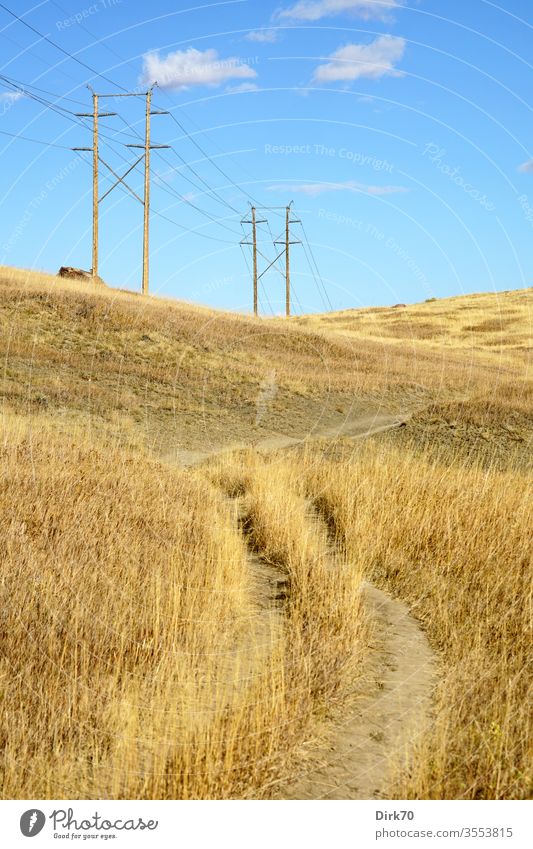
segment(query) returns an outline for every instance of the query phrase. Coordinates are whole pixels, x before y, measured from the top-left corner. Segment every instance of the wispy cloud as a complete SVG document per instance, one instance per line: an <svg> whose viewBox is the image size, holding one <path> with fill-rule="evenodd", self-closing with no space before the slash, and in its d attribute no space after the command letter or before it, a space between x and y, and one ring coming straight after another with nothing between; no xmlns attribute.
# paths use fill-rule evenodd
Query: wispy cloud
<svg viewBox="0 0 533 849"><path fill-rule="evenodd" d="M268 191L300 193L305 194L311 197L316 197L326 192L347 191L377 196L408 192L407 188L393 185L377 186L364 184L354 181L346 181L344 182L326 182L308 183L284 184L275 184L268 187Z"/></svg>
<svg viewBox="0 0 533 849"><path fill-rule="evenodd" d="M277 14L277 18L286 18L294 20L313 21L347 12L365 19L389 20L391 11L402 6L402 0L301 0L287 9L281 9Z"/></svg>
<svg viewBox="0 0 533 849"><path fill-rule="evenodd" d="M19 100L25 96L23 92L18 91L14 92L0 92L0 102L12 104Z"/></svg>
<svg viewBox="0 0 533 849"><path fill-rule="evenodd" d="M523 173L533 173L533 159L531 159L527 161L520 165L518 170Z"/></svg>
<svg viewBox="0 0 533 849"><path fill-rule="evenodd" d="M150 52L143 56L143 69L141 77L141 83L146 86L156 81L161 88L166 89L182 90L194 86L219 86L232 79L251 79L257 76L256 71L240 59L235 57L221 59L215 49L200 51L193 47L186 50L172 52L163 57L156 51Z"/></svg>
<svg viewBox="0 0 533 849"><path fill-rule="evenodd" d="M273 43L277 41L279 37L279 30L266 28L249 32L245 37L248 41L263 43Z"/></svg>
<svg viewBox="0 0 533 849"><path fill-rule="evenodd" d="M396 70L395 65L403 56L406 44L405 39L388 35L379 37L369 44L349 44L340 48L328 57L328 63L317 66L313 76L313 82L321 82L352 81L364 77L372 79L376 79L386 75L401 76L403 72Z"/></svg>

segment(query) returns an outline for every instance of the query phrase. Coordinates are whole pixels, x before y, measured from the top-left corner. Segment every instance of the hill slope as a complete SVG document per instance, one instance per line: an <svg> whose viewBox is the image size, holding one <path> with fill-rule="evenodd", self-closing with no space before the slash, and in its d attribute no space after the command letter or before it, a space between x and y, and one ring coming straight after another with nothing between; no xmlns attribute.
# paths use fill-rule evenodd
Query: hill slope
<svg viewBox="0 0 533 849"><path fill-rule="evenodd" d="M0 444L1 669L7 696L0 703L0 782L4 798L246 798L271 796L308 763L331 745L333 725L351 711L352 739L364 739L353 695L369 685L364 670L372 667L374 616L361 591L363 578L406 603L438 656L439 684L433 695L431 727L422 741L394 734L394 718L377 749L390 754L382 782L394 798L522 798L530 793L527 678L530 521L528 462L532 432L532 389L526 366L530 292L454 299L399 310L367 311L266 321L3 268L0 272L0 345L2 353ZM504 296L515 314L495 346L493 318ZM198 468L182 469L184 456L211 454L234 445L248 446L212 457ZM406 416L406 425L373 437L377 417L387 423ZM405 323L419 328L406 339ZM374 687L387 689L387 674ZM446 323L446 333L427 330ZM473 347L463 334L475 333Z"/></svg>
<svg viewBox="0 0 533 849"><path fill-rule="evenodd" d="M524 343L531 292L452 299L402 310L368 310L287 320L263 320L107 289L93 289L46 275L0 268L0 351L4 364L0 393L8 410L53 416L66 425L84 423L124 444L148 447L159 455L179 457L183 450L248 443L279 434L295 437L337 427L349 420L374 411L409 412L431 401L458 400L523 378L528 345ZM493 344L495 331L479 318L479 308L497 311L504 296L516 314L516 335L501 340L501 349ZM456 327L478 325L474 346L468 346L468 335L456 346ZM446 314L446 347L426 329L443 326Z"/></svg>

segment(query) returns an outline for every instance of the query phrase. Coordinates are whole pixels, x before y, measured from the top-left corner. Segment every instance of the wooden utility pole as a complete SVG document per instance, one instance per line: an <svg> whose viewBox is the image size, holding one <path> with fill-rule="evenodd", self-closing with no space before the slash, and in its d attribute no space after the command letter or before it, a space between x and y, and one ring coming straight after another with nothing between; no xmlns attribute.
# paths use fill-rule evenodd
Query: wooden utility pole
<svg viewBox="0 0 533 849"><path fill-rule="evenodd" d="M257 256L258 252L257 245L257 224L263 223L267 223L266 219L257 220L256 207L252 205L251 210L251 220L242 219L241 224L252 224L252 254L253 268L252 272L253 294L253 308L254 316L258 316L258 281L262 275L258 275L258 261ZM244 240L239 244L244 245L250 245L250 242Z"/></svg>
<svg viewBox="0 0 533 849"><path fill-rule="evenodd" d="M150 197L150 125L152 88L146 94L145 136L145 150L144 203L144 220L143 243L143 262L142 293L147 296L149 288L149 219Z"/></svg>
<svg viewBox="0 0 533 849"><path fill-rule="evenodd" d="M99 189L99 128L98 123L99 117L109 117L114 116L118 113L109 112L99 113L99 96L89 86L89 90L92 92L93 104L93 113L75 113L79 117L91 117L93 121L93 144L92 148L73 148L73 150L92 150L93 156L93 203L92 226L92 256L91 271L93 279L98 276L99 240L99 199L98 195Z"/></svg>
<svg viewBox="0 0 533 849"><path fill-rule="evenodd" d="M155 148L160 149L164 149L169 147L169 145L155 145L151 144L151 115L157 115L168 114L168 111L160 110L153 111L151 108L151 103L153 88L158 83L155 83L145 94L145 138L144 145L129 144L128 147L144 149L144 194L143 198L144 212L143 237L143 260L142 283L142 294L146 296L149 292L149 227L150 205L150 151Z"/></svg>
<svg viewBox="0 0 533 849"><path fill-rule="evenodd" d="M99 175L98 118L98 95L93 91L93 228L92 261L92 274L93 278L98 277L98 256L99 222L98 187L99 183L98 179Z"/></svg>
<svg viewBox="0 0 533 849"><path fill-rule="evenodd" d="M284 245L284 250L281 255L285 252L285 281L286 285L285 300L285 309L286 317L290 317L291 311L291 291L290 268L290 246L293 244L301 244L300 240L291 240L290 225L294 223L301 223L299 219L291 219L291 213L292 201L285 209L285 238L277 240L273 243L279 245Z"/></svg>
<svg viewBox="0 0 533 849"><path fill-rule="evenodd" d="M138 148L143 151L125 172L120 176L99 154L99 134L98 119L102 117L115 116L117 112L99 112L98 108L99 100L103 98L138 97L138 93L97 94L89 87L92 93L93 101L93 113L75 113L80 117L89 117L93 119L93 146L71 148L77 151L90 151L93 155L93 227L92 250L92 278L98 276L99 205L111 191L120 184L144 207L143 269L142 278L142 294L148 294L149 278L149 218L150 196L150 150L156 148L160 149L169 147L169 145L157 145L151 144L150 133L150 121L151 115L169 114L167 111L150 109L153 86L150 90L145 93L146 100L145 139L143 144L128 144L127 147ZM124 178L134 170L144 157L145 161L144 180L144 199L140 197L126 182ZM102 163L115 178L115 182L98 198L99 186L99 163Z"/></svg>
<svg viewBox="0 0 533 849"><path fill-rule="evenodd" d="M285 245L285 259L286 271L285 275L286 279L286 302L285 306L286 312L286 316L290 317L290 206L286 206L286 211Z"/></svg>
<svg viewBox="0 0 533 849"><path fill-rule="evenodd" d="M252 214L253 250L253 305L254 315L257 316L258 312L258 289L257 266L257 238L256 215L256 208L253 206L251 210Z"/></svg>

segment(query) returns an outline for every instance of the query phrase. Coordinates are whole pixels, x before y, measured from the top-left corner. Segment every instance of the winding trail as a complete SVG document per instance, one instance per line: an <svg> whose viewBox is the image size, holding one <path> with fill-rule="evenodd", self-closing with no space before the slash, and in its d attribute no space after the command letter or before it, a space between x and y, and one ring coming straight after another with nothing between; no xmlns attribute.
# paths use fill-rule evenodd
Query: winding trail
<svg viewBox="0 0 533 849"><path fill-rule="evenodd" d="M275 798L292 799L321 799L338 800L386 798L392 769L408 765L415 741L426 731L431 721L431 695L436 676L435 658L424 633L403 603L389 596L371 584L365 583L362 588L366 612L371 622L373 634L363 674L358 682L355 698L348 718L335 728L328 745L314 750L302 774L278 787Z"/></svg>
<svg viewBox="0 0 533 849"><path fill-rule="evenodd" d="M387 798L387 789L395 769L408 767L416 741L427 731L432 719L432 693L436 680L436 660L425 634L404 603L391 597L370 583L364 582L361 588L371 637L362 674L355 684L354 698L345 720L333 728L327 743L310 750L299 774L277 782L272 796L278 799L320 799L339 800ZM253 552L249 551L250 565L261 604L272 625L272 615L279 615L279 600L285 590L280 584L280 575L270 568ZM403 425L406 421L390 414L377 414L347 421L344 426L315 433L312 438L345 437L359 439ZM303 441L291 437L279 436L259 441L252 447L265 452L298 446ZM233 448L204 452L182 452L181 465L192 466Z"/></svg>
<svg viewBox="0 0 533 849"><path fill-rule="evenodd" d="M354 418L348 418L340 425L325 427L313 431L302 438L288 436L281 434L271 436L249 443L238 443L222 447L213 447L208 450L182 449L177 451L175 455L178 464L185 467L197 465L211 458L237 450L250 447L262 452L293 448L303 444L307 441L315 439L347 437L354 438L362 438L383 432L405 424L406 418L391 413L374 413Z"/></svg>

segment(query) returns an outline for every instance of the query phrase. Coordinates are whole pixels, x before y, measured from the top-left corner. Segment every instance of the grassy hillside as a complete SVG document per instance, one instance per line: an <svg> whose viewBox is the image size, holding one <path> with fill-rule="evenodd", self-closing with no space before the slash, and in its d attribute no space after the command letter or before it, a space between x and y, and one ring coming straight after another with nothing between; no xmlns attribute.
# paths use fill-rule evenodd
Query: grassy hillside
<svg viewBox="0 0 533 849"><path fill-rule="evenodd" d="M486 391L524 374L524 350L503 362L493 347L489 358L486 350L494 331L480 331L475 335L478 346L442 347L422 337L398 343L397 326L414 327L422 310L426 326L442 323L440 302L402 311L360 311L330 316L286 320L260 320L155 298L146 299L132 294L12 269L0 269L0 353L4 364L1 388L4 403L14 411L57 417L67 425L90 426L97 431L111 435L122 444L146 446L161 455L174 456L184 449L247 443L279 432L298 437L373 410L411 411L432 400L465 399L476 389ZM446 302L451 328L459 315L466 326L480 322L476 298L468 299L469 308L460 297ZM520 315L518 323L523 329L528 321L527 292L508 297ZM496 308L501 296L486 296Z"/></svg>
<svg viewBox="0 0 533 849"><path fill-rule="evenodd" d="M489 294L475 294L442 299L432 299L416 305L351 310L319 316L306 316L297 320L299 325L315 329L322 328L335 333L360 339L394 341L422 349L469 352L480 362L479 353L487 354L486 362L497 358L503 365L524 366L531 362L532 348L531 332L533 320L533 290L529 288Z"/></svg>
<svg viewBox="0 0 533 849"><path fill-rule="evenodd" d="M361 580L372 580L407 603L428 633L441 669L432 734L416 751L415 766L400 769L389 792L397 797L522 798L531 792L527 703L530 592L528 551L532 386L529 376L531 290L454 298L411 307L265 320L9 269L0 269L0 346L2 354L0 440L1 667L4 685L0 702L0 784L3 798L268 798L347 708L373 642L360 593ZM409 416L405 426L365 441L317 436L380 410ZM314 438L290 451L266 452L262 441L280 435ZM234 447L197 468L181 468L190 452Z"/></svg>

